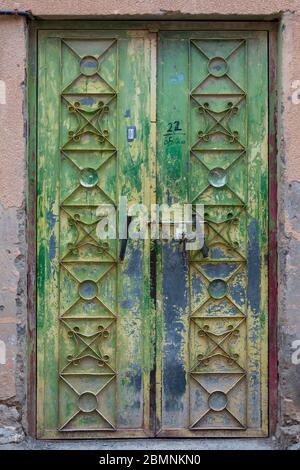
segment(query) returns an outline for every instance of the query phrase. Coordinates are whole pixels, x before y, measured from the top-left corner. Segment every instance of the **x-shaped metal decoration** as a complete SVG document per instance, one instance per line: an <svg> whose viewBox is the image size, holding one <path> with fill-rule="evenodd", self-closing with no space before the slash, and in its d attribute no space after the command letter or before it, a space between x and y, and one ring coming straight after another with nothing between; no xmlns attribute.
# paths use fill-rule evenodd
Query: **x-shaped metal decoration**
<svg viewBox="0 0 300 470"><path fill-rule="evenodd" d="M239 109L238 106L244 98L243 95L236 103L228 102L226 107L222 110L218 111L210 109L209 107L209 103L202 104L197 101L194 96L191 96L194 101L196 102L199 107L199 111L204 117L205 125L205 129L198 132L198 140L193 144L192 149L196 150L198 144L202 141L208 142L211 136L215 134L222 134L227 137L230 143L237 142L240 146L242 150L246 147L242 144L239 139L239 135L238 131L232 130L229 123L231 117L237 114Z"/></svg>
<svg viewBox="0 0 300 470"><path fill-rule="evenodd" d="M101 341L109 337L109 329L115 320L114 318L106 327L99 325L98 330L90 335L84 334L80 332L80 328L76 325L73 329L68 323L68 318L61 318L61 322L68 330L68 336L73 339L75 345L75 349L73 354L68 356L67 360L77 366L80 360L86 357L91 357L98 360L100 366L108 363L110 359L108 355L103 353L101 350ZM65 367L61 372L62 374Z"/></svg>
<svg viewBox="0 0 300 470"><path fill-rule="evenodd" d="M108 139L109 133L108 129L102 129L101 125L101 121L105 115L109 112L109 104L116 98L116 94L113 94L105 103L99 100L97 108L89 110L86 108L81 107L80 102L76 101L74 103L70 102L70 98L62 95L63 99L67 102L70 112L73 113L77 120L77 129L69 131L69 140L64 144L63 149L66 148L71 141L79 142L83 135L88 133L94 135L101 144L107 142L113 149L115 145Z"/></svg>
<svg viewBox="0 0 300 470"><path fill-rule="evenodd" d="M242 260L246 260L244 255L240 251L237 246L239 246L237 241L233 241L231 237L231 230L233 225L239 224L240 217L241 213L229 213L224 220L218 221L211 218L204 214L205 217L204 222L204 227L206 228L205 235L205 240L208 247L209 248L216 244L221 243L239 256ZM242 209L243 209L243 206L237 206Z"/></svg>
<svg viewBox="0 0 300 470"><path fill-rule="evenodd" d="M222 188L227 188L233 195L237 197L240 202L240 205L243 206L245 205L245 201L242 200L240 196L236 193L228 183L228 181L227 180ZM240 152L242 153L238 153L237 157L226 167L226 173L243 157L245 156L245 151ZM199 197L203 195L207 190L208 189L212 187L209 183L192 199L192 204L196 203ZM210 170L206 164L198 157L197 153L191 151L191 155L193 155L202 166L209 172Z"/></svg>
<svg viewBox="0 0 300 470"><path fill-rule="evenodd" d="M116 318L116 316L114 312L102 301L98 294L94 296L96 297L95 298L109 314L107 317L99 317L102 318ZM68 268L67 263L61 263L61 266L75 282L79 285L82 281L79 280ZM79 293L76 299L65 311L61 313L61 317L59 318L64 318L81 299ZM103 272L95 282L97 285L114 267L115 269L115 264L113 263L107 267L106 271ZM69 315L68 318L72 318ZM74 317L75 319L78 317ZM87 317L83 317L81 318L85 318ZM92 317L95 318L97 317Z"/></svg>
<svg viewBox="0 0 300 470"><path fill-rule="evenodd" d="M72 91L72 87L81 76L85 76L82 73L74 78L64 89L62 92L62 97L68 105L69 111L75 115L77 119L77 129L68 131L70 139L64 144L63 149L72 141L80 141L82 135L89 133L94 135L101 144L107 142L111 147L115 147L108 138L109 133L108 129L102 129L100 123L104 115L108 114L109 108L109 104L117 97L117 91L103 78L98 69L94 75L106 86L106 91L101 91L98 93L92 93L88 94L95 97L99 97L98 107L89 109L81 104L77 97L83 93ZM100 54L96 58L99 64L104 60L105 56L112 47L116 44L116 40L113 40L109 46ZM83 59L69 43L65 42L64 43L79 60ZM70 99L75 96L76 101Z"/></svg>
<svg viewBox="0 0 300 470"><path fill-rule="evenodd" d="M99 399L98 398L103 391L115 378L115 374L107 374L107 382L102 385L97 392L98 393L93 394L95 398ZM79 409L60 427L59 431L70 430L67 428L77 416L83 413L83 411ZM70 378L62 373L61 372L60 377L73 391L79 399L82 394L81 394L72 383L70 383ZM110 430L115 430L115 425L100 411L97 406L94 411L96 413L108 424ZM98 374L94 374L94 378L95 376ZM84 375L89 375L88 373ZM90 428L86 430L91 430ZM94 430L99 430L98 428ZM78 431L78 427L76 430ZM83 431L86 429L82 429ZM90 392L85 392L88 393Z"/></svg>
<svg viewBox="0 0 300 470"><path fill-rule="evenodd" d="M95 57L100 65L101 63L104 59L106 54L110 51L113 46L117 44L117 40L114 39L108 47L100 54L96 57ZM116 90L112 87L112 85L107 82L99 72L98 70L94 75L94 76L99 77L102 82L107 86L110 91L109 93L99 93L103 95L106 94L115 94ZM75 94L71 92L72 86L72 85L77 81L80 76L85 76L82 73L77 76L65 87L64 88L62 92L64 95L71 94ZM70 50L75 56L77 59L82 60L84 57L84 55L79 55L75 49L68 43L68 42L64 41L63 42Z"/></svg>
<svg viewBox="0 0 300 470"><path fill-rule="evenodd" d="M203 412L201 416L194 421L190 426L191 429L203 429L206 427L197 427L209 413L217 413L209 408ZM226 391L227 397L241 381L246 378L246 373L237 374L237 379ZM229 408L228 403L224 407L224 411L230 415L238 424L237 428L245 429L245 425L239 420ZM208 398L211 394L203 384L198 381L196 377L197 377L195 373L191 373L190 375L194 380L203 390ZM219 373L211 374L217 377L223 374Z"/></svg>
<svg viewBox="0 0 300 470"><path fill-rule="evenodd" d="M235 326L231 324L228 330L217 334L209 331L209 325L205 324L202 328L199 325L196 318L192 318L192 321L197 325L198 331L199 336L203 336L208 339L208 343L206 352L197 356L197 361L192 367L190 373L197 369L200 366L205 366L209 365L209 361L213 358L219 356L223 357L227 360L229 365L236 365L242 371L244 371L243 367L238 363L239 355L231 351L229 352L225 350L224 344L226 341L239 336L239 331L238 329L245 320L245 318L239 320Z"/></svg>
<svg viewBox="0 0 300 470"><path fill-rule="evenodd" d="M70 226L76 228L76 238L74 242L68 244L68 252L61 258L61 262L67 261L68 256L71 254L78 254L78 250L82 247L86 245L92 245L96 247L99 254L105 254L115 261L114 257L109 251L110 246L108 242L101 240L97 239L96 231L97 225L102 218L103 217L98 218L91 223L87 223L81 220L80 219L80 214L72 215L66 208L62 206L61 209L63 211L68 215L68 221Z"/></svg>
<svg viewBox="0 0 300 470"><path fill-rule="evenodd" d="M223 76L227 78L229 80L234 84L238 91L238 93L229 93L232 95L241 95L245 96L247 94L246 93L240 85L226 72ZM191 96L198 96L202 95L203 96L208 95L210 94L202 93L198 93L197 91L200 86L210 77L213 76L208 70L208 74L205 77L197 86L193 88L191 92ZM223 56L224 61L228 62L228 61L232 56L241 46L245 44L245 40L243 40L233 48L231 52L224 57ZM209 61L214 58L213 57L209 57L196 41L192 40L191 39L191 44L196 47L197 50ZM224 94L222 93L218 94L217 95L217 96L221 96Z"/></svg>
<svg viewBox="0 0 300 470"><path fill-rule="evenodd" d="M62 156L67 159L71 163L78 173L78 180L76 186L72 192L62 201L61 206L68 206L68 200L72 198L76 191L81 188L80 179L80 171L84 170L84 168L80 168L68 155L68 154L62 151ZM98 180L98 183L91 187L85 188L86 191L96 188L111 204L115 206L115 204L111 197L106 193L100 185ZM116 156L116 151L114 151L104 159L95 169L96 172L99 172L106 164L111 158ZM95 202L94 207L98 207L99 203ZM82 204L85 208L88 204ZM92 207L89 203L88 206ZM69 204L72 205L72 203Z"/></svg>
<svg viewBox="0 0 300 470"><path fill-rule="evenodd" d="M206 318L202 316L198 317L196 314L206 306L213 298L209 294L205 301L198 305L195 309L191 314L191 320L198 318ZM217 300L222 300L226 299L235 309L241 313L241 317L246 317L244 313L241 309L227 292L222 298ZM211 281L201 269L197 264L197 261L192 263L193 268L205 279L206 283L206 288ZM230 281L244 268L243 263L238 263L237 269L232 272L229 277L226 278L226 284ZM215 317L208 316L207 319L211 319ZM223 317L228 319L228 316ZM222 318L219 315L218 318Z"/></svg>

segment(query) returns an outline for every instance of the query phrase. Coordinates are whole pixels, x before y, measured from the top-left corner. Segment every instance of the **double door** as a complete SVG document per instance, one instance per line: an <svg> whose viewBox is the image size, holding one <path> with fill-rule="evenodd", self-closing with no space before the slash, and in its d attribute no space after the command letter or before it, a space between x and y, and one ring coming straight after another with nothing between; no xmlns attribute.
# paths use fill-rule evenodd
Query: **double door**
<svg viewBox="0 0 300 470"><path fill-rule="evenodd" d="M40 30L38 39L37 226L37 393L38 436L45 438L139 437L260 436L267 434L267 282L268 158L267 33L262 31L160 31L103 29L79 30ZM151 237L150 230L145 239L120 239L118 227L125 197L129 208L140 203L151 212L151 205L204 205L204 249L187 250L180 240ZM113 207L116 213L116 237L101 239L98 231L102 206Z"/></svg>

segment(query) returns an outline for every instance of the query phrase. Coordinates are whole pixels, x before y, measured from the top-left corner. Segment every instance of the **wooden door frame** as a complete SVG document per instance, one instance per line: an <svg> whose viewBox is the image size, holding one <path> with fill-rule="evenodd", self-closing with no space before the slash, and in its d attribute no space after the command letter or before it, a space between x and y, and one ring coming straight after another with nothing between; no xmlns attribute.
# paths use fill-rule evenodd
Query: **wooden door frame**
<svg viewBox="0 0 300 470"><path fill-rule="evenodd" d="M138 20L120 20L116 21L106 20L79 20L31 21L29 26L28 47L27 94L26 98L28 123L27 130L27 159L28 175L26 208L27 212L27 238L28 242L27 285L27 369L27 411L28 433L30 437L36 438L36 422L37 416L36 405L37 381L36 364L36 322L37 318L36 299L36 262L37 258L36 241L36 224L37 220L36 211L37 152L37 35L39 30L52 29L71 29L78 28L83 30L92 29L146 29L154 34L160 30L238 30L262 30L268 32L269 44L269 163L269 221L268 294L269 328L268 332L269 352L269 436L273 435L276 430L278 412L277 317L278 304L277 295L277 168L278 151L277 138L278 93L277 72L278 42L277 38L278 22L252 21L192 21L180 20L164 21L150 20L146 21Z"/></svg>

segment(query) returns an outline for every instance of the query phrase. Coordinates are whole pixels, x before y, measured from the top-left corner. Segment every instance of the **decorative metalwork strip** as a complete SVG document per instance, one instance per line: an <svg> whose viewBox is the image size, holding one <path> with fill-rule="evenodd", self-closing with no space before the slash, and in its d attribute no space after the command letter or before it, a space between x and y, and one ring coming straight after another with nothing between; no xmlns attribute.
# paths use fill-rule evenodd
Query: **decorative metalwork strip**
<svg viewBox="0 0 300 470"><path fill-rule="evenodd" d="M191 252L189 260L190 304L190 430L228 430L247 429L247 373L246 348L247 334L246 267L247 263L246 236L247 202L247 87L245 75L247 41L236 39L228 41L220 39L190 39L190 46L190 186L189 203L201 203L205 205L204 221L205 231L205 243L209 252L204 256L203 252ZM200 82L196 76L207 67Z"/></svg>
<svg viewBox="0 0 300 470"><path fill-rule="evenodd" d="M105 174L109 171L117 185L116 163L117 155L116 138L117 116L116 112L117 90L117 40L99 39L90 46L89 40L73 41L69 39L61 42L62 60L61 122L62 128L61 139L60 226L60 271L59 408L59 431L115 431L115 394L116 360L115 356L117 309L117 249L115 241L100 242L96 234L96 226L101 219L96 210L101 201L116 205L117 188L109 192L105 186Z"/></svg>

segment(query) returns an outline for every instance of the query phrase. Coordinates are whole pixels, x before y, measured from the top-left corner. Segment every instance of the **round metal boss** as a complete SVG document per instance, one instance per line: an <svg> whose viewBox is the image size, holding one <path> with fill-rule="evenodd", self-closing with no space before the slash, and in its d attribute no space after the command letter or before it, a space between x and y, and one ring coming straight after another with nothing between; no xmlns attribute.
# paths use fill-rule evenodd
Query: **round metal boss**
<svg viewBox="0 0 300 470"><path fill-rule="evenodd" d="M211 75L218 78L223 76L227 73L228 67L228 65L225 59L221 57L215 57L211 59L210 60L208 64L208 70Z"/></svg>
<svg viewBox="0 0 300 470"><path fill-rule="evenodd" d="M220 391L216 391L211 393L208 399L208 404L211 410L216 411L221 411L225 409L227 405L228 401L227 396L224 392Z"/></svg>
<svg viewBox="0 0 300 470"><path fill-rule="evenodd" d="M80 184L84 187L88 188L96 186L98 182L98 175L96 171L94 169L90 168L86 168L82 170L80 176Z"/></svg>
<svg viewBox="0 0 300 470"><path fill-rule="evenodd" d="M93 281L88 280L82 282L79 287L79 293L80 297L86 300L90 300L94 298L97 294L98 293L98 289L97 284Z"/></svg>
<svg viewBox="0 0 300 470"><path fill-rule="evenodd" d="M83 392L79 397L78 401L78 405L81 411L86 412L88 413L96 410L97 406L97 398L93 393L89 392Z"/></svg>
<svg viewBox="0 0 300 470"><path fill-rule="evenodd" d="M215 279L209 283L208 291L211 296L212 297L216 299L220 299L224 297L226 295L227 291L227 285L225 281L221 279Z"/></svg>
<svg viewBox="0 0 300 470"><path fill-rule="evenodd" d="M221 168L215 168L211 170L210 171L208 177L208 181L211 186L218 188L225 186L227 182L227 175L225 170Z"/></svg>
<svg viewBox="0 0 300 470"><path fill-rule="evenodd" d="M95 74L98 70L99 65L98 61L95 57L91 56L86 56L81 60L80 65L80 69L82 74L86 76L91 76Z"/></svg>

